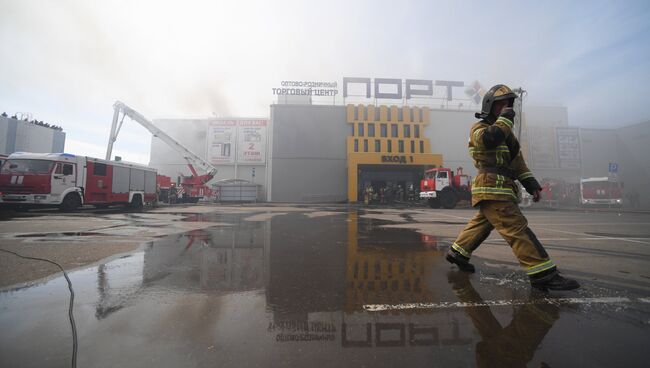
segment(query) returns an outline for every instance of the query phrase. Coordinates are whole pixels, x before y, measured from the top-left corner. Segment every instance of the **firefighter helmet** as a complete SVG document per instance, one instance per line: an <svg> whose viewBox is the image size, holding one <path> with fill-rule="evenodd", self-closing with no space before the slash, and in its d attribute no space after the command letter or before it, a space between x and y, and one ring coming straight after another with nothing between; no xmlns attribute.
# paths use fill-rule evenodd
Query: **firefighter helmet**
<svg viewBox="0 0 650 368"><path fill-rule="evenodd" d="M483 97L482 105L482 109L480 113L475 114L476 118L484 119L484 118L488 117L491 111L493 103L496 101L510 99L516 100L517 96L508 86L501 84L499 84L492 87Z"/></svg>

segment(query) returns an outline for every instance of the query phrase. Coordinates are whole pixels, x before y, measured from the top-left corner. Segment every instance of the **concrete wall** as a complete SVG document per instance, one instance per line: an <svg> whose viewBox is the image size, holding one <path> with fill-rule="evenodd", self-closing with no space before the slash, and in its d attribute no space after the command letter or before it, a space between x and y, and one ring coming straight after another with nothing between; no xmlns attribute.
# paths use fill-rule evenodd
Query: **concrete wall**
<svg viewBox="0 0 650 368"><path fill-rule="evenodd" d="M561 106L532 106L524 104L523 108L524 112L524 118L527 124L531 126L544 127L549 127L568 126L568 108Z"/></svg>
<svg viewBox="0 0 650 368"><path fill-rule="evenodd" d="M65 133L49 128L10 118L0 117L0 154L10 154L14 152L54 153L64 152L65 146Z"/></svg>
<svg viewBox="0 0 650 368"><path fill-rule="evenodd" d="M430 123L426 128L424 134L431 140L431 153L439 153L443 155L445 166L455 170L459 166L465 168L465 173L473 176L477 173L468 152L467 143L471 126L479 120L474 117L475 111L443 109L432 109L430 115ZM524 106L524 116L525 122L528 126L551 131L555 140L554 126L568 126L568 115L566 107L544 107ZM571 177L573 181L577 181L579 177L579 171L575 169L567 169L536 167L531 157L525 157L529 166L539 178L545 177L564 178ZM522 146L526 147L531 142L522 142ZM553 156L557 162L555 150ZM523 156L529 156L526 151ZM523 140L527 139L525 134Z"/></svg>
<svg viewBox="0 0 650 368"><path fill-rule="evenodd" d="M341 106L289 105L271 105L271 135L269 151L269 200L275 202L321 202L344 201L347 197L347 163L346 138L351 132L350 125L346 123L346 108Z"/></svg>
<svg viewBox="0 0 650 368"><path fill-rule="evenodd" d="M650 192L647 191L650 186L650 154L650 121L643 123L629 126L617 129L617 162L619 165L619 174L620 180L625 184L624 191L628 196L636 192L639 196L640 206L646 209L650 208Z"/></svg>
<svg viewBox="0 0 650 368"><path fill-rule="evenodd" d="M473 165L473 162L469 155L468 146L468 139L471 126L479 120L474 117L474 111L440 110L433 109L430 113L430 123L426 127L424 131L424 136L430 138L431 149L431 153L443 155L443 165L454 170L459 167L463 167L466 174L473 176L477 173Z"/></svg>
<svg viewBox="0 0 650 368"><path fill-rule="evenodd" d="M617 132L613 129L600 129L582 128L580 130L582 163L581 174L582 177L604 177L608 175L609 162L619 162L617 148Z"/></svg>

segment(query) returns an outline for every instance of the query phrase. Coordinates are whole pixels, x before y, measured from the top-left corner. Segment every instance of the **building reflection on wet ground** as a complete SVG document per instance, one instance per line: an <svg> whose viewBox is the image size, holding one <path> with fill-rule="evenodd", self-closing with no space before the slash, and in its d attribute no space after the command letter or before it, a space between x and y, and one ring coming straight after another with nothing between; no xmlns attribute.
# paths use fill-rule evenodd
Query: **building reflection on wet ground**
<svg viewBox="0 0 650 368"><path fill-rule="evenodd" d="M164 237L145 246L140 252L70 274L78 296L75 312L80 337L79 366L217 366L221 367L276 366L412 366L547 367L644 366L643 349L650 337L646 322L618 306L568 305L538 302L524 282L504 286L495 281L506 273L496 267L471 276L452 269L443 259L450 240L402 229L380 227L387 222L361 216L355 211L312 218L301 213L280 214L260 221L246 221L250 214L213 214L190 216L187 221L213 221L229 225ZM69 330L65 316L67 298L61 277L42 284L0 293L0 366L63 366L69 360ZM459 302L459 307L369 311L364 305ZM485 306L483 300L518 300L513 305Z"/></svg>

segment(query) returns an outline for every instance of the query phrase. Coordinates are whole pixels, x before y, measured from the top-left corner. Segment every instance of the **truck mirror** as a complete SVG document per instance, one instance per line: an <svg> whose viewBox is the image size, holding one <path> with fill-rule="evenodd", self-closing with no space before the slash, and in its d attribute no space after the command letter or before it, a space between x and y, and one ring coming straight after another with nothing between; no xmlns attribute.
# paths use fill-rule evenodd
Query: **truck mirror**
<svg viewBox="0 0 650 368"><path fill-rule="evenodd" d="M63 168L63 175L72 175L73 173L73 167L70 165L64 165Z"/></svg>

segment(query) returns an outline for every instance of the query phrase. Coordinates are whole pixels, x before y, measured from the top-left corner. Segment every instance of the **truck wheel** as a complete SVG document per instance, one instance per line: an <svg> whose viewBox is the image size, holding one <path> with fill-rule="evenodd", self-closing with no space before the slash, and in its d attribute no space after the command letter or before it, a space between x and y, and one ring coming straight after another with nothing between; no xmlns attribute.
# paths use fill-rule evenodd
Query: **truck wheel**
<svg viewBox="0 0 650 368"><path fill-rule="evenodd" d="M448 209L453 209L456 205L458 200L454 192L450 191L443 191L441 194L440 202L443 208Z"/></svg>
<svg viewBox="0 0 650 368"><path fill-rule="evenodd" d="M440 208L440 200L437 198L429 198L428 200L428 204L430 207L435 209Z"/></svg>
<svg viewBox="0 0 650 368"><path fill-rule="evenodd" d="M61 211L69 212L75 210L81 206L81 200L78 194L76 193L68 193L64 198L62 202L59 207Z"/></svg>
<svg viewBox="0 0 650 368"><path fill-rule="evenodd" d="M130 208L135 209L142 209L143 207L143 203L142 196L138 194L137 194L133 196L131 201L129 205Z"/></svg>

